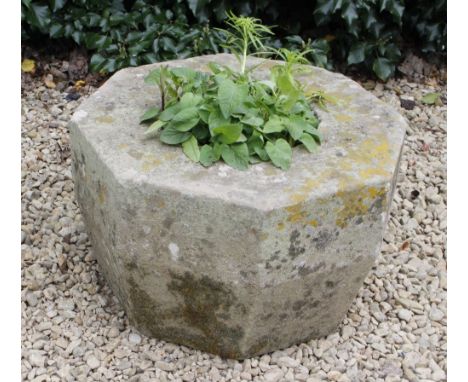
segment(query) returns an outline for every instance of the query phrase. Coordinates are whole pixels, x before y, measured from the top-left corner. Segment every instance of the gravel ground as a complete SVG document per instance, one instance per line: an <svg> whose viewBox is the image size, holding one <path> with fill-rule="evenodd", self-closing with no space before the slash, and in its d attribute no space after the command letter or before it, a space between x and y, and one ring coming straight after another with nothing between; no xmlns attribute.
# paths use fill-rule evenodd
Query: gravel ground
<svg viewBox="0 0 468 382"><path fill-rule="evenodd" d="M43 73L51 76L23 74L22 85L22 379L36 381L264 381L441 381L446 380L446 161L446 104L425 106L419 101L426 92L439 92L446 96L445 71L432 76L421 61L406 66L406 78L391 81L384 85L365 80L362 84L383 100L394 105L410 122L396 193L381 255L337 332L323 339L315 340L243 362L223 359L184 347L144 337L129 326L127 318L106 283L94 258L74 196L70 170L69 138L66 125L75 107L96 89L88 85L79 89L67 80L67 62L56 60L42 65Z"/></svg>

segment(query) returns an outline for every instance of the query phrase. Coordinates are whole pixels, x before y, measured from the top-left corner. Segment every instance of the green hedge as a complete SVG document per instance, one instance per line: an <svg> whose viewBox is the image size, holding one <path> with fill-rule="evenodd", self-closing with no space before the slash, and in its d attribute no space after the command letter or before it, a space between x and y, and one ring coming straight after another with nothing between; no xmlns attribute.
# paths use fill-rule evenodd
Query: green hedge
<svg viewBox="0 0 468 382"><path fill-rule="evenodd" d="M402 58L401 49L410 43L425 53L446 54L446 0L314 0L304 1L256 0L157 0L153 1L95 0L22 0L22 40L44 38L73 40L77 45L86 47L91 53L91 68L96 71L113 72L120 68L167 60L223 51L224 35L215 29L222 25L227 10L232 10L236 13L260 17L266 25L277 25L275 38L267 42L273 47L312 48L308 58L316 65L330 68L339 63L371 70L384 81L394 74L395 66Z"/></svg>

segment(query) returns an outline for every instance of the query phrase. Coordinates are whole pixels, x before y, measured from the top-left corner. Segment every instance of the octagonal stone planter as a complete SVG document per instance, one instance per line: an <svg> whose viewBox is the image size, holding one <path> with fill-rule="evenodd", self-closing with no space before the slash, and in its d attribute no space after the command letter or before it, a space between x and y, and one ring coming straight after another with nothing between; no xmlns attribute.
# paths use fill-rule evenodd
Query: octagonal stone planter
<svg viewBox="0 0 468 382"><path fill-rule="evenodd" d="M406 124L401 116L347 77L316 68L298 78L305 86L323 90L337 101L327 104L328 110L317 109L324 143L316 154L310 154L300 147L294 148L292 167L285 172L266 163L251 166L248 171L237 171L221 163L207 169L188 160L180 148L165 145L156 140L143 140L144 127L139 124L139 117L158 97L156 88L143 84L145 75L159 64L120 70L113 76L76 111L70 123L76 195L90 235L96 256L104 275L125 309L131 322L144 334L231 358L246 358L326 335L336 330L378 255L394 187ZM173 66L188 66L198 70L208 70L206 64L211 61L237 66L234 56L223 54L164 63ZM267 78L274 61L267 61L257 69L257 76ZM256 64L260 59L251 59L249 64Z"/></svg>

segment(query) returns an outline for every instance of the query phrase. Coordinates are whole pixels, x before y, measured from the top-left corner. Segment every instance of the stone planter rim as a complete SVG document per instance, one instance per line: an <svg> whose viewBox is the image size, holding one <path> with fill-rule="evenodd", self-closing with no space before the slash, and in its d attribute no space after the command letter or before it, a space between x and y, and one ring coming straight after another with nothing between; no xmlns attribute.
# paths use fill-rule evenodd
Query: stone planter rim
<svg viewBox="0 0 468 382"><path fill-rule="evenodd" d="M113 173L117 174L119 182L159 187L195 196L222 198L227 202L267 211L296 204L311 197L323 197L337 190L360 188L363 176L367 185L377 187L391 179L404 136L406 123L398 113L351 80L340 74L332 73L318 67L311 67L311 74L298 76L299 81L308 80L313 88L319 89L336 98L336 104L327 103L327 111L313 106L320 120L319 129L323 136L323 143L317 153L311 154L301 147L293 147L293 161L289 171L280 170L269 163L252 164L247 171L237 171L220 162L207 169L185 157L180 147L165 145L156 139L144 140L143 135L145 127L139 124L139 119L146 108L160 102L156 86L143 85L143 79L149 71L161 65L182 66L187 62L199 64L200 70L208 71L206 64L215 58L235 67L238 63L231 54L218 54L171 61L123 69L114 74L99 90L104 94L101 99L86 99L72 118L71 125L79 123L82 133L93 135L94 149ZM119 103L118 88L129 86L139 91L132 92L133 98L126 99L127 104ZM265 60L262 70L278 62L250 57L248 66ZM100 102L110 111L91 116L89 110L96 110L96 102ZM107 103L107 96L115 101ZM257 198L262 194L262 204ZM118 113L119 108L125 111Z"/></svg>

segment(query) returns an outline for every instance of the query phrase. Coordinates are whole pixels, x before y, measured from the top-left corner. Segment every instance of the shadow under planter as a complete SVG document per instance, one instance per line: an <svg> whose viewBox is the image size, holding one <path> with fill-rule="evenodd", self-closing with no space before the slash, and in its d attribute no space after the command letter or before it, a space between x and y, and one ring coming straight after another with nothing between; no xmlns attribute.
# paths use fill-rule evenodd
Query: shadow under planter
<svg viewBox="0 0 468 382"><path fill-rule="evenodd" d="M246 358L326 335L336 329L349 307L378 255L393 193L406 126L404 118L347 77L314 67L297 79L307 87L320 90L335 98L336 102L327 104L327 110L316 109L324 142L316 154L310 154L300 147L294 148L291 168L285 172L267 163L255 164L246 171L235 170L221 163L206 169L186 158L181 149L143 138L144 128L139 125L139 116L158 100L157 90L144 84L145 75L160 64L120 70L76 110L70 125L76 195L90 235L96 256L105 276L124 307L133 325L147 335L232 358ZM225 54L163 63L172 66L184 66L206 71L208 62L236 65L235 57ZM255 72L258 77L268 78L270 67L276 62L267 60ZM251 58L249 66L262 60Z"/></svg>

